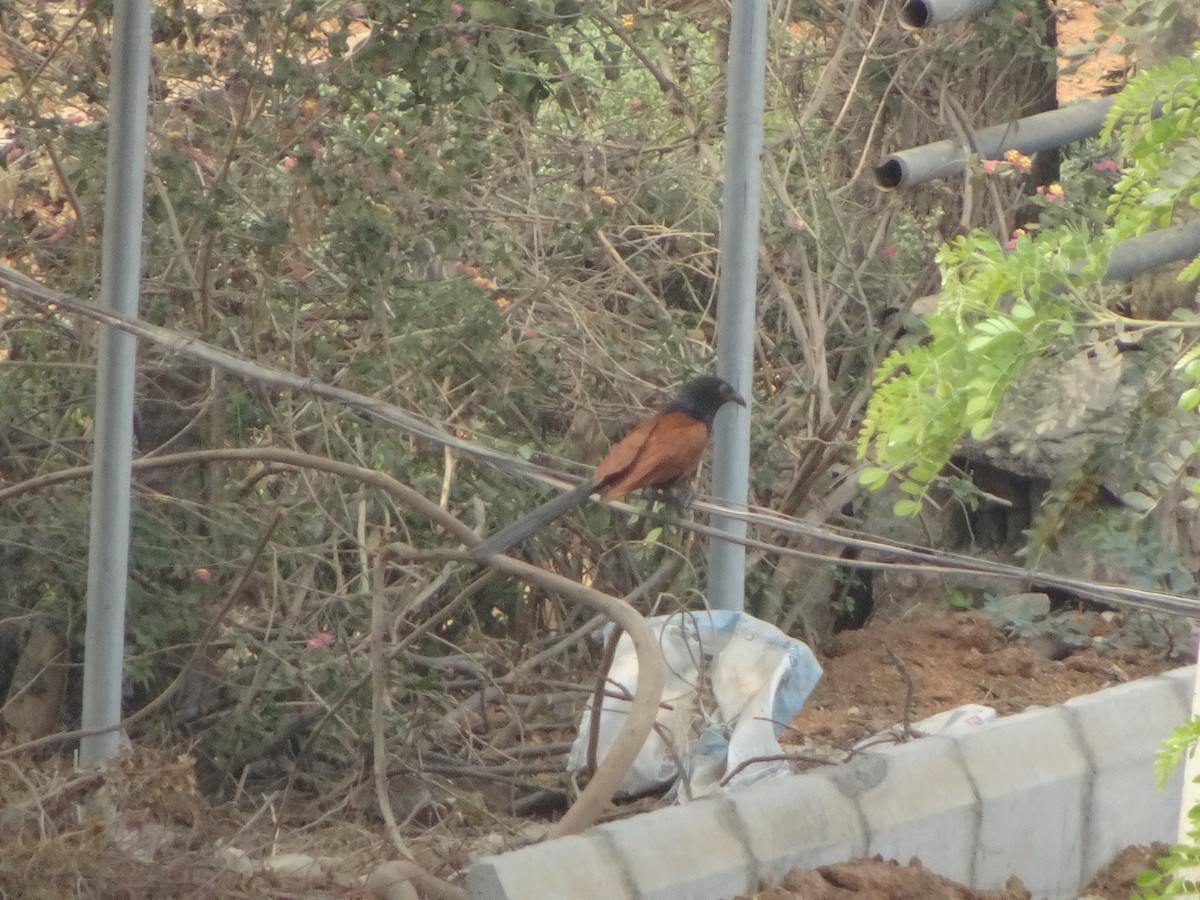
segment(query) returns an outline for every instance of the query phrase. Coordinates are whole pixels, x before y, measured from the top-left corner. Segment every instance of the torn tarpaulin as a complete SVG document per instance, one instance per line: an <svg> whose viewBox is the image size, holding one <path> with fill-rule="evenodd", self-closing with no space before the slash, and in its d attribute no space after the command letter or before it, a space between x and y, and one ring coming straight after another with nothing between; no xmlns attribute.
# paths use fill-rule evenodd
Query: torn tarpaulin
<svg viewBox="0 0 1200 900"><path fill-rule="evenodd" d="M746 762L783 753L777 739L809 695L823 671L809 648L772 625L738 611L714 610L655 617L648 622L660 639L667 671L667 681L655 731L650 735L621 786L623 796L664 788L683 774L687 786L678 792L681 798L702 796L717 788L730 772L729 786L740 786L792 770L785 760ZM630 702L619 698L620 688L613 688L605 698L599 722L597 755L601 760L611 746L627 712ZM637 662L631 639L622 634L608 679L633 694L637 683ZM591 711L585 713L567 764L572 775L585 767Z"/></svg>

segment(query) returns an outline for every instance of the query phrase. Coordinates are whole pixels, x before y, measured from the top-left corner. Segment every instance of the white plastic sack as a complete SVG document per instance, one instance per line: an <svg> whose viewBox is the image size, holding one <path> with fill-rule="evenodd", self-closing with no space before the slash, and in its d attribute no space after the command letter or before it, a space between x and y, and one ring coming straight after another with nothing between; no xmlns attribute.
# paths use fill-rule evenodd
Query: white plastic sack
<svg viewBox="0 0 1200 900"><path fill-rule="evenodd" d="M660 640L667 671L666 686L657 719L659 726L648 738L621 787L621 794L633 795L667 786L682 774L687 786L678 792L681 799L701 796L715 790L730 772L729 786L742 786L791 769L785 760L741 764L749 760L783 753L777 739L814 688L822 671L810 649L773 626L741 612L717 610L656 617L648 621ZM600 714L597 756L602 760L612 744L629 708L629 701L607 695ZM633 695L637 682L637 659L630 637L622 634L608 678ZM585 767L591 712L585 714L567 763L572 775Z"/></svg>

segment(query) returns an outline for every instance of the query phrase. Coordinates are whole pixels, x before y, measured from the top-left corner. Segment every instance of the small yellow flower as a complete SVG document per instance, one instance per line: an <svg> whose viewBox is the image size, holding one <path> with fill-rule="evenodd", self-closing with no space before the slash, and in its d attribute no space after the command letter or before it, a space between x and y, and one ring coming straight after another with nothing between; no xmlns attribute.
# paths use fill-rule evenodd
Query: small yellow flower
<svg viewBox="0 0 1200 900"><path fill-rule="evenodd" d="M1004 159L1011 164L1020 172L1025 173L1029 173L1032 168L1032 158L1014 149L1011 149L1005 153Z"/></svg>
<svg viewBox="0 0 1200 900"><path fill-rule="evenodd" d="M625 30L632 30L635 23L635 16L632 14L624 14L622 17L622 28Z"/></svg>
<svg viewBox="0 0 1200 900"><path fill-rule="evenodd" d="M593 186L592 191L595 195L600 203L605 206L611 208L615 207L618 204L616 198L609 194L601 186Z"/></svg>

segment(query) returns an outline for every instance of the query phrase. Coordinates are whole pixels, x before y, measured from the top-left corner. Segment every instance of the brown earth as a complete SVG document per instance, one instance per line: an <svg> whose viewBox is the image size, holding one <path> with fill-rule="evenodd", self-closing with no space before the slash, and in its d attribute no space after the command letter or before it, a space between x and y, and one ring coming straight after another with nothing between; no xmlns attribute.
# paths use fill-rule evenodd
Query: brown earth
<svg viewBox="0 0 1200 900"><path fill-rule="evenodd" d="M1087 693L1186 664L1182 659L1167 659L1161 651L1146 646L1117 619L1094 618L1098 628L1107 631L1060 659L1046 658L1044 652L1066 650L1060 643L1006 638L985 615L973 612L935 613L917 619L891 623L872 623L862 630L841 632L827 658L821 660L825 673L782 742L803 746L829 759L834 751L848 751L855 743L905 722L912 722L969 703L991 706L1000 715L1011 715L1032 706L1048 706Z"/></svg>
<svg viewBox="0 0 1200 900"><path fill-rule="evenodd" d="M1030 894L1014 876L1001 891L973 891L932 872L915 860L904 867L893 861L874 858L860 859L809 870L794 869L786 874L779 885L767 887L752 895L737 900L848 900L959 900L1029 900Z"/></svg>
<svg viewBox="0 0 1200 900"><path fill-rule="evenodd" d="M929 871L917 859L904 866L875 857L806 870L793 869L776 885L764 885L757 893L737 900L847 900L970 900L1028 900L1031 895L1014 875L1001 891L972 890ZM1138 874L1167 852L1167 845L1158 844L1128 848L1103 872L1088 885L1080 900L1126 900L1136 889L1135 880Z"/></svg>
<svg viewBox="0 0 1200 900"><path fill-rule="evenodd" d="M1115 80L1126 67L1126 59L1112 51L1111 47L1119 43L1118 38L1111 38L1094 52L1080 60L1071 60L1066 55L1093 40L1100 23L1097 16L1099 5L1095 0L1060 0L1055 5L1057 24L1057 39L1060 56L1060 71L1058 79L1057 93L1060 106L1079 99L1098 99L1106 85ZM1078 67L1068 67L1069 62L1079 62Z"/></svg>

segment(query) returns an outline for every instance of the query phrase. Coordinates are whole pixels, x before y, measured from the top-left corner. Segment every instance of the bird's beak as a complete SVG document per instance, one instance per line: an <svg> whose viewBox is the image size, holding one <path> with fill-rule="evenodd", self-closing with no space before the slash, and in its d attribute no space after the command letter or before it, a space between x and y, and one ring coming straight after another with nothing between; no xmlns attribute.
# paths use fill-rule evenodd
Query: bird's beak
<svg viewBox="0 0 1200 900"><path fill-rule="evenodd" d="M746 406L746 402L742 395L731 387L730 386L727 401L735 403L745 408Z"/></svg>

